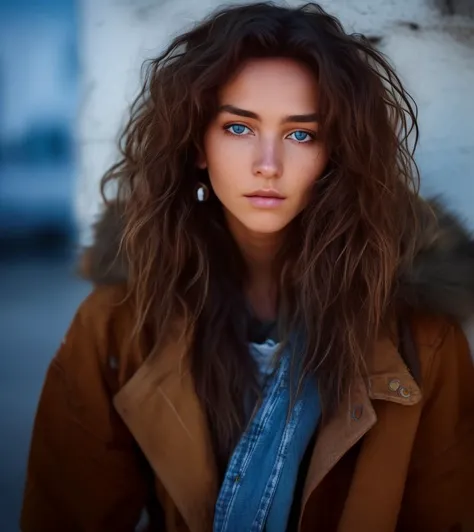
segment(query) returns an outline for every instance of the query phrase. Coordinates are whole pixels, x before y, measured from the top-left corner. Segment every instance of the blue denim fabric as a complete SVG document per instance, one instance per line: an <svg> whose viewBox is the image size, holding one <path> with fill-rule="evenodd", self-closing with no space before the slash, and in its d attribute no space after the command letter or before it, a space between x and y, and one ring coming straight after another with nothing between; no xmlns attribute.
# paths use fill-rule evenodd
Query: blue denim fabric
<svg viewBox="0 0 474 532"><path fill-rule="evenodd" d="M290 393L295 392L297 378L290 382L290 352L283 354L279 367L270 378L264 391L264 397L260 408L240 440L231 458L215 509L214 532L282 532L286 530L300 463L320 418L320 402L316 383L314 379L307 379L290 413Z"/></svg>

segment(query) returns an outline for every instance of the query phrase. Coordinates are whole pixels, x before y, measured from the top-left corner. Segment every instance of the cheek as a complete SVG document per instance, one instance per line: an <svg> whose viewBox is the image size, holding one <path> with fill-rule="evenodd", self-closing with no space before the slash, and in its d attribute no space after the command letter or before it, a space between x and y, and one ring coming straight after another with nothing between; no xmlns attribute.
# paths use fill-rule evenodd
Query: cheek
<svg viewBox="0 0 474 532"><path fill-rule="evenodd" d="M224 136L221 131L215 131L211 130L205 137L204 142L205 158L210 179L213 187L226 186L230 186L235 183L235 175L241 175L240 168L243 162L242 155L237 148L237 144L234 139L230 139Z"/></svg>
<svg viewBox="0 0 474 532"><path fill-rule="evenodd" d="M321 177L324 172L328 162L328 157L325 148L320 148L316 154L308 150L308 153L299 155L301 156L293 159L295 167L291 173L294 176L298 176L295 185L301 195L307 194L316 181Z"/></svg>

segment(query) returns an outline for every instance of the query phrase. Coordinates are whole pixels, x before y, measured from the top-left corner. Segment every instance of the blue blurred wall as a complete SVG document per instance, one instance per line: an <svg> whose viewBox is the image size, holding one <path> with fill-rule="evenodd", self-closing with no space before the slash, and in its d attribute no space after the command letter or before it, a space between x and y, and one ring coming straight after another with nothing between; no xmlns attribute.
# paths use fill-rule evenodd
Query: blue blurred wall
<svg viewBox="0 0 474 532"><path fill-rule="evenodd" d="M71 0L9 1L1 0L0 5L0 222L1 238L32 236L42 232L69 233L73 231L72 198L74 189L75 165L74 132L78 102L77 20L75 3Z"/></svg>
<svg viewBox="0 0 474 532"><path fill-rule="evenodd" d="M0 532L19 532L19 519L32 424L46 369L60 342L79 303L89 291L89 286L74 277L75 226L73 213L76 170L74 133L78 103L77 21L75 3L71 0L11 1L0 1L0 332L0 500Z"/></svg>

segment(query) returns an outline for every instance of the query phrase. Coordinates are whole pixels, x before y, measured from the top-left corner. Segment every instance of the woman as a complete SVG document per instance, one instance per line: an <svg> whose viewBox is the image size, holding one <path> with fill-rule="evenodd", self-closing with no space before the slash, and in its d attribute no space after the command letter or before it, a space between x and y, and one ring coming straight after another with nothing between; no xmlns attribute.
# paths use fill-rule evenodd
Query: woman
<svg viewBox="0 0 474 532"><path fill-rule="evenodd" d="M417 175L408 136L417 126L412 102L389 64L362 36L346 34L338 21L313 4L297 9L258 4L223 10L174 40L168 50L152 63L123 138L121 161L103 178L104 198L109 182L119 187L97 227L97 244L86 253L83 266L98 287L81 306L47 374L34 428L22 518L22 531L129 531L142 528L171 531L390 531L399 530L438 531L471 530L474 477L474 369L457 321L474 311L473 242L455 220L424 203L417 195Z"/></svg>

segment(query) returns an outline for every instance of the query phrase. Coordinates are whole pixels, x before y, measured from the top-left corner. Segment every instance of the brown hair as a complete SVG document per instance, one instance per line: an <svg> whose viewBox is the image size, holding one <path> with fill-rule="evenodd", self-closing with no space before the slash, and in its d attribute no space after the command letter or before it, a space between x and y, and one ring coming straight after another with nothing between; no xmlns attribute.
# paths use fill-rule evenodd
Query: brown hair
<svg viewBox="0 0 474 532"><path fill-rule="evenodd" d="M197 168L195 162L204 131L217 111L217 91L248 57L288 57L306 63L318 79L322 137L331 155L324 177L315 183L310 204L291 224L291 235L282 253L279 290L280 316L285 339L297 326L305 331L306 349L302 360L305 376L317 373L321 397L328 412L336 406L356 374L364 374L364 359L393 300L397 271L403 261L411 261L416 235L415 208L419 177L412 155L417 140L416 107L389 63L362 35L345 33L339 21L314 3L295 9L261 3L223 9L175 39L162 55L148 64L144 86L133 106L121 143L122 158L103 178L102 194L109 182L119 183L117 200L126 202L124 244L130 264L130 287L137 304L136 328L139 333L148 321L153 322L154 340L159 347L177 314L184 314L193 336L191 362L197 393L206 407L219 458L225 462L244 426L244 397L255 392L255 369L246 344L246 307L243 294L246 267L225 223L221 207L215 196L202 205L195 202L194 191L198 181L208 181L207 173ZM408 136L415 133L411 147Z"/></svg>

